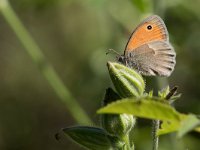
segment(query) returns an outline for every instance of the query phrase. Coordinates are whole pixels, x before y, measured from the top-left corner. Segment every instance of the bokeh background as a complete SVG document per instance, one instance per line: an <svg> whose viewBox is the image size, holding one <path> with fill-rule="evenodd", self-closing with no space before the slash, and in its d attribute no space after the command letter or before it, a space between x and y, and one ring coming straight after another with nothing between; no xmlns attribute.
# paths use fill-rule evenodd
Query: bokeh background
<svg viewBox="0 0 200 150"><path fill-rule="evenodd" d="M178 90L182 95L181 99L176 102L175 106L180 112L200 114L200 8L200 0L125 0L35 0L10 0L11 5L25 26L37 43L62 80L73 96L94 122L92 125L99 125L99 117L95 111L101 106L101 102L106 88L112 86L107 70L106 63L109 60L115 60L115 54L106 55L107 50L110 48L114 49L120 53L123 53L124 48L131 33L138 23L147 16L151 14L158 14L164 19L170 35L170 40L175 48L177 55L177 64L173 73L168 80L170 86L178 85ZM73 118L71 114L44 77L40 72L2 15L0 17L0 134L0 149L3 150L67 150L81 150L81 148L66 137L59 142L55 140L54 136L61 128L78 124ZM200 144L200 136L195 133L191 133L178 141L173 134L160 137L160 150L199 150ZM146 120L139 120L134 131L134 139L137 150L144 150L151 149L151 122ZM166 83L166 79L160 78L146 78L147 87L147 91L151 89L157 90L165 87Z"/></svg>

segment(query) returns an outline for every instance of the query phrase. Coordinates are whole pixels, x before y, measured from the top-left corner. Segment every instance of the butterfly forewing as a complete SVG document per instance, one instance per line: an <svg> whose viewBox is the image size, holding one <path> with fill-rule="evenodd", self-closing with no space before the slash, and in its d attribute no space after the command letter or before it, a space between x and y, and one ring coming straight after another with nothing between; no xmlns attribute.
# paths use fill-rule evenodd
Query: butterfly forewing
<svg viewBox="0 0 200 150"><path fill-rule="evenodd" d="M133 32L126 46L125 50L125 54L129 51L131 51L144 44L149 42L157 40L162 41L168 41L168 32L164 23L160 17L156 15L153 15L144 20Z"/></svg>

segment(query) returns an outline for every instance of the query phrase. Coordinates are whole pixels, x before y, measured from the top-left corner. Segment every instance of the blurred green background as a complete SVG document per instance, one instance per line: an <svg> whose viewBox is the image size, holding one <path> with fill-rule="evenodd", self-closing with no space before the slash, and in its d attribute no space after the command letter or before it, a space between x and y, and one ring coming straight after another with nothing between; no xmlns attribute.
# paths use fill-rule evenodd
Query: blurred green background
<svg viewBox="0 0 200 150"><path fill-rule="evenodd" d="M106 55L107 49L112 48L123 54L124 47L131 33L136 26L143 19L151 14L158 14L164 19L170 35L170 40L174 47L177 54L177 64L173 73L169 79L169 86L179 85L179 91L182 95L181 99L175 103L175 106L180 112L200 114L200 16L200 0L123 0L34 0L10 0L10 3L23 23L37 43L48 60L53 66L60 77L71 93L94 122L92 125L99 125L99 117L95 111L101 106L101 102L106 88L113 85L112 84L108 74L106 64L108 60L115 60L115 55ZM54 136L61 128L78 124L73 118L54 91L49 85L29 56L3 16L1 14L0 19L0 78L1 82L0 87L0 149L3 150L64 150L68 149L78 150L82 149L67 138L64 138L59 142L55 140ZM200 144L200 135L191 133L178 141L173 134L160 137L160 150L199 150ZM144 150L151 149L151 122L146 120L139 120L133 134L136 146L136 150ZM164 78L146 78L147 90L152 89L164 88L166 83Z"/></svg>

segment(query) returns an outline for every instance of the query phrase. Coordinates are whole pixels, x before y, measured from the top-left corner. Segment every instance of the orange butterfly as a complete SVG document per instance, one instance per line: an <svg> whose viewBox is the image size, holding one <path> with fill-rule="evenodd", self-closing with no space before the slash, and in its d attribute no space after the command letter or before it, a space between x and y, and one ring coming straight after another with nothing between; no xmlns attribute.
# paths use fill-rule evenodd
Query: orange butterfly
<svg viewBox="0 0 200 150"><path fill-rule="evenodd" d="M127 44L125 49L124 54L118 57L118 61L127 66L135 69L140 73L143 75L149 76L153 76L157 75L162 76L170 76L170 75L174 69L176 62L175 60L176 54L173 48L169 42L169 38L167 29L163 21L159 16L155 15L154 15L145 19L133 32Z"/></svg>

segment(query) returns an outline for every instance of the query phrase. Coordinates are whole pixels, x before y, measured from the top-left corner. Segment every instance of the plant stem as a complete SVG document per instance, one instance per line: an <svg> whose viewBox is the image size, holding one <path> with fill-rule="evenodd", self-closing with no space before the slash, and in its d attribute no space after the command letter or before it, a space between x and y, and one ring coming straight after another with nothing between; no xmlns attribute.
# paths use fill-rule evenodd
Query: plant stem
<svg viewBox="0 0 200 150"><path fill-rule="evenodd" d="M123 139L124 140L126 145L126 149L124 150L132 150L130 147L130 145L129 134L128 134L124 136Z"/></svg>
<svg viewBox="0 0 200 150"><path fill-rule="evenodd" d="M157 130L158 130L160 125L160 121L158 120L153 120L152 132L153 144L152 150L158 150L158 148L159 136L157 134Z"/></svg>
<svg viewBox="0 0 200 150"><path fill-rule="evenodd" d="M85 112L77 102L63 83L53 68L48 62L40 49L36 43L32 38L28 31L27 31L22 23L7 0L0 0L0 10L5 19L8 23L22 44L25 48L25 49L32 59L32 60L37 66L40 72L41 72L58 96L68 109L73 117L78 123L82 124L86 123L90 123L92 122Z"/></svg>

